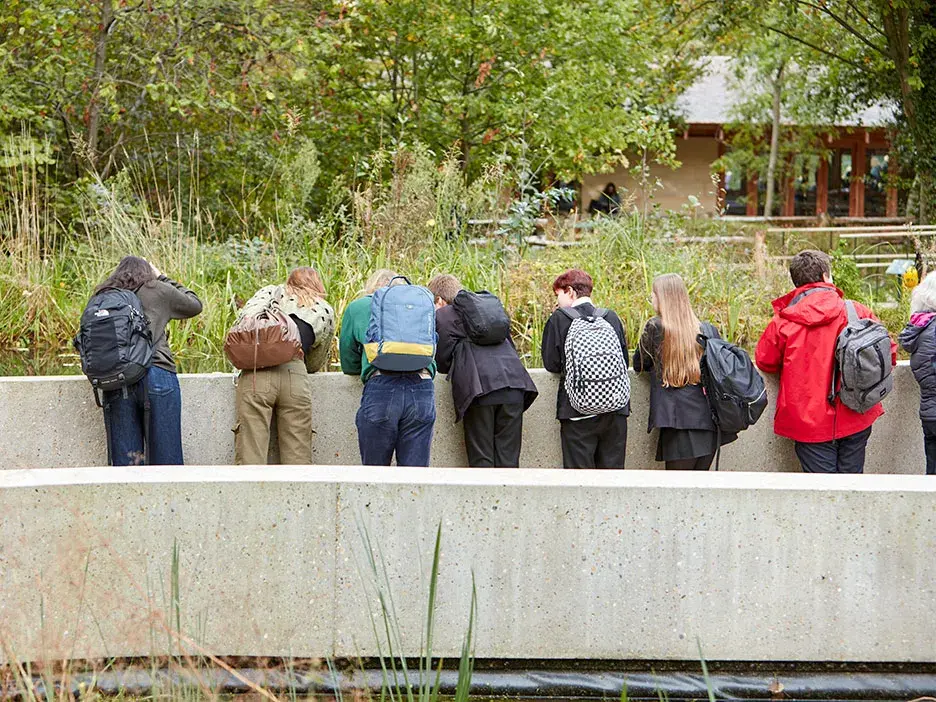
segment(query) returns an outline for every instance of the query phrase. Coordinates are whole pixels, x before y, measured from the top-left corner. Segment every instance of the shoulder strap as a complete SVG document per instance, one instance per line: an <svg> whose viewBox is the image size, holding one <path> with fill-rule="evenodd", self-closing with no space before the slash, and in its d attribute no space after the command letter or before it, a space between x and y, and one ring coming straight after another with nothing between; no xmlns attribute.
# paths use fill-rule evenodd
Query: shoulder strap
<svg viewBox="0 0 936 702"><path fill-rule="evenodd" d="M795 305L804 298L812 294L822 292L834 292L834 290L830 288L822 287L817 288L811 288L802 292L795 296L787 306L787 307L791 307Z"/></svg>
<svg viewBox="0 0 936 702"><path fill-rule="evenodd" d="M845 304L847 315L848 323L851 324L859 321L859 317L853 301L845 299Z"/></svg>
<svg viewBox="0 0 936 702"><path fill-rule="evenodd" d="M573 320L578 319L583 317L580 311L573 307L560 307L559 310L565 314L569 319Z"/></svg>
<svg viewBox="0 0 936 702"><path fill-rule="evenodd" d="M604 308L596 308L593 316L596 318L604 318L608 314L609 310Z"/></svg>

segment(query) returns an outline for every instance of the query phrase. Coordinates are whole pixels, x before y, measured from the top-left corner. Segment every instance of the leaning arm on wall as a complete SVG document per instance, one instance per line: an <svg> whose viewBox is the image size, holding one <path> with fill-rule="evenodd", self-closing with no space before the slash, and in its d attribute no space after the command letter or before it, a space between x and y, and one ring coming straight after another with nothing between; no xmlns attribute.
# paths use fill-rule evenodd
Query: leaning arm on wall
<svg viewBox="0 0 936 702"><path fill-rule="evenodd" d="M768 325L758 342L755 352L755 363L760 370L767 373L777 373L781 371L786 339L780 333L777 317L774 317Z"/></svg>
<svg viewBox="0 0 936 702"><path fill-rule="evenodd" d="M546 324L544 330L541 345L541 351L543 366L547 371L555 373L563 373L563 368L562 345L563 341L559 323L563 313L558 310L556 310L549 319Z"/></svg>
<svg viewBox="0 0 936 702"><path fill-rule="evenodd" d="M645 326L633 358L633 367L636 372L649 372L653 370L654 366L654 359L657 353L658 339L658 327L656 324L656 318L651 318Z"/></svg>
<svg viewBox="0 0 936 702"><path fill-rule="evenodd" d="M344 374L351 375L360 375L362 371L362 356L363 348L360 342L356 339L354 331L354 322L351 304L345 310L342 319L339 338L339 352L341 369Z"/></svg>

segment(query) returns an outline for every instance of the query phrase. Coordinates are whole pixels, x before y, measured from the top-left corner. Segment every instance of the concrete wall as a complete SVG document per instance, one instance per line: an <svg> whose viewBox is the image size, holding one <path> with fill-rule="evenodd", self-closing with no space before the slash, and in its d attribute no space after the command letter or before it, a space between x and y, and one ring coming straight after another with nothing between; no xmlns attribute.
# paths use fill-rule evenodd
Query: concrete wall
<svg viewBox="0 0 936 702"><path fill-rule="evenodd" d="M0 379L0 468L52 468L105 465L106 457L101 410L95 406L89 385L83 377L40 377ZM234 390L231 375L181 375L183 398L183 438L186 462L197 465L221 465L233 463ZM924 467L922 432L918 416L919 390L906 363L900 364L895 372L895 392L885 400L886 415L876 423L870 443L866 471L876 473L923 473ZM312 385L319 407L314 416L314 461L319 464L355 465L360 461L354 419L360 400L361 385L356 378L335 374L316 374ZM559 425L555 418L556 377L542 370L531 371L541 395L525 415L521 466L531 468L561 468ZM722 470L767 471L799 471L791 442L772 434L773 403L759 422L722 451ZM626 467L642 469L662 468L655 460L656 433L646 434L650 390L646 376L634 378ZM438 414L432 451L433 466L466 466L461 424L455 426L450 387L443 376L436 380ZM775 378L767 378L769 398L777 398Z"/></svg>
<svg viewBox="0 0 936 702"><path fill-rule="evenodd" d="M304 657L373 655L377 651L371 617L376 613L362 535L368 533L382 552L406 654L418 654L436 527L443 530L435 652L456 656L467 624L472 572L478 591L477 656L501 658L698 659L697 638L709 660L932 661L936 611L936 531L933 527L936 483L925 476L818 476L798 474L680 474L646 471L549 471L288 467L149 468L0 471L0 657L105 657L169 653L173 548L179 548L179 614L188 643L218 654Z"/></svg>
<svg viewBox="0 0 936 702"><path fill-rule="evenodd" d="M691 137L687 139L676 138L676 159L681 162L680 168L674 169L656 164L650 166L649 183L659 179L662 185L660 189L654 189L651 204L657 203L662 209L679 211L688 204L690 195L696 196L704 208L703 212L714 214L717 210L717 188L711 181L711 164L718 159L718 143L714 137ZM626 169L621 168L610 174L595 174L585 176L582 182L582 210L586 213L590 201L598 195L609 182L614 182L622 196L622 203L630 196L636 197L636 206L642 207L643 199L639 180L635 180ZM632 159L631 166L638 165ZM630 159L637 158L631 154Z"/></svg>

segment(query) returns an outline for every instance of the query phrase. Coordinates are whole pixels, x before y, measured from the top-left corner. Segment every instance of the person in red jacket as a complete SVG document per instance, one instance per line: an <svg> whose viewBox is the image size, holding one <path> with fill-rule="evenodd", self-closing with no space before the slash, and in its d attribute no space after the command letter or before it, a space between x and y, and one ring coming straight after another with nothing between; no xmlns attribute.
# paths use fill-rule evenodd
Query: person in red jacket
<svg viewBox="0 0 936 702"><path fill-rule="evenodd" d="M789 268L794 290L773 301L774 316L758 342L755 355L756 366L765 373L780 373L780 385L774 427L775 434L795 440L795 451L806 473L863 473L866 446L874 421L884 413L880 403L865 413L858 413L843 405L837 395L832 403L828 398L832 378L835 348L839 334L847 324L844 293L832 284L830 257L823 252L806 249L792 259ZM855 303L859 318L876 318L866 306ZM892 364L896 364L896 345L891 341ZM815 288L818 292L802 295Z"/></svg>

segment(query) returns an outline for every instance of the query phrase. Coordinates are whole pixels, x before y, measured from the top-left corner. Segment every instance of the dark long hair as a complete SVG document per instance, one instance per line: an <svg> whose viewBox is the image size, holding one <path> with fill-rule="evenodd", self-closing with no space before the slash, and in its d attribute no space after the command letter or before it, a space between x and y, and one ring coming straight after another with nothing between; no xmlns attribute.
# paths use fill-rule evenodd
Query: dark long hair
<svg viewBox="0 0 936 702"><path fill-rule="evenodd" d="M103 290L116 288L136 291L146 283L156 278L150 263L142 258L134 256L125 256L120 262L112 274L93 291L95 295Z"/></svg>

